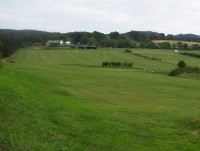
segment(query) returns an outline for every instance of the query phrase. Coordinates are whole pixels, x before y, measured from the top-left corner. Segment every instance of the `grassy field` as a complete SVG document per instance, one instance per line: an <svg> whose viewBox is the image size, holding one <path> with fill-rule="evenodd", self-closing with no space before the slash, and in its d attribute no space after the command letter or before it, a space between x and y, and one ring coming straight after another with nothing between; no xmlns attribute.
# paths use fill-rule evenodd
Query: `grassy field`
<svg viewBox="0 0 200 151"><path fill-rule="evenodd" d="M164 151L200 151L200 114L199 110L200 106L200 79L189 77L170 77L165 74L158 73L166 73L175 68L178 61L183 59L188 65L195 66L200 66L200 59L180 55L172 51L164 50L135 49L134 52L148 56L161 57L161 61L148 60L128 53L124 53L124 49L77 50L68 48L60 50L55 48L57 50L40 50L24 49L19 51L13 59L16 60L16 64L7 62L0 71L0 150L29 151L95 151L153 151L157 150ZM104 60L109 61L133 62L133 69L128 69L102 68L101 65Z"/></svg>

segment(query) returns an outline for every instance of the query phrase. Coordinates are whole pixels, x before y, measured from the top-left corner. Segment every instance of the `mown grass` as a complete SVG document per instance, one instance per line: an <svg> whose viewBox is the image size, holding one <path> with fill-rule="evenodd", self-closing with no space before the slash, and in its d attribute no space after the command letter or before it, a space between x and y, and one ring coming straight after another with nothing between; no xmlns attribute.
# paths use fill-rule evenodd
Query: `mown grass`
<svg viewBox="0 0 200 151"><path fill-rule="evenodd" d="M176 77L169 77L165 75L156 74L140 70L128 69L112 69L99 67L104 60L119 61L127 61L132 60L137 68L161 71L167 71L174 68L177 60L183 60L182 56L171 52L152 50L134 50L147 55L154 55L163 57L169 55L173 57L162 62L147 60L124 53L122 49L112 50L103 49L95 51L95 50L33 50L28 49L17 52L16 63L7 63L5 67L0 70L0 150L32 151L39 150L43 151L46 150L91 150L100 151L104 150L115 151L119 150L148 151L153 150L172 151L170 150L196 151L200 150L200 134L199 123L200 91L199 79ZM195 58L189 58L188 63L191 64L199 63ZM75 64L94 65L97 67L83 66L78 66Z"/></svg>

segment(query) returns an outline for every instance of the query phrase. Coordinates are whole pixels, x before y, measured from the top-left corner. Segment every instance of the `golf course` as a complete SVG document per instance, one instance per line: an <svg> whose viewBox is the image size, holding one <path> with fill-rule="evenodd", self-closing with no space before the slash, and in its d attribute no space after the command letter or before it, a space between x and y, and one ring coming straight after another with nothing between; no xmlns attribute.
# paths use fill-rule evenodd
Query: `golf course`
<svg viewBox="0 0 200 151"><path fill-rule="evenodd" d="M200 68L200 59L193 57L178 54L185 51L174 52L173 50L151 49L141 49L137 48L131 49L131 53L126 52L125 49L115 48L100 48L93 50L88 50L65 47L44 47L32 48L19 49L12 57L6 59L4 65L0 69L0 151L200 151L200 76L185 75L173 76L168 76L169 72L176 68L179 61L184 60L188 66L196 67ZM130 62L134 65L131 67L103 67L101 63L106 62ZM200 51L191 51L193 53L200 54Z"/></svg>

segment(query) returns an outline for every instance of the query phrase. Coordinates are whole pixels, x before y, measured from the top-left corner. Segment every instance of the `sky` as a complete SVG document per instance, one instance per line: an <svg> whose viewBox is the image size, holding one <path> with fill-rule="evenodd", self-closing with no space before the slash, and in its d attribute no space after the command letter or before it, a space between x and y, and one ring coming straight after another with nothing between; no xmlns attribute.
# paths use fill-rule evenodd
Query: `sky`
<svg viewBox="0 0 200 151"><path fill-rule="evenodd" d="M154 31L169 34L180 34L191 33L200 35L200 0L95 0L25 0L0 0L0 29L30 29L54 32L59 32L64 33L78 31L86 31L90 32L97 31L105 33L116 31L123 33L133 30L140 31Z"/></svg>

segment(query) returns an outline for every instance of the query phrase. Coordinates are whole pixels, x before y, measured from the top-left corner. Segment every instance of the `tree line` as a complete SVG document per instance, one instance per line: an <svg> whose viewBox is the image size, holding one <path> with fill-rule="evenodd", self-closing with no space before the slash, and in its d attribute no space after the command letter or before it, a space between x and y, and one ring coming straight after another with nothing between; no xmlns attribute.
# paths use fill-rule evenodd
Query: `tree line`
<svg viewBox="0 0 200 151"><path fill-rule="evenodd" d="M157 49L171 49L186 50L200 50L200 42L199 44L195 44L189 45L187 43L181 42L180 41L176 43L172 44L168 42L163 42L156 44L155 43L151 41L146 41L148 42L142 42L140 45L141 48Z"/></svg>
<svg viewBox="0 0 200 151"><path fill-rule="evenodd" d="M141 42L145 43L149 42L153 40L176 40L189 41L200 42L200 36L192 34L184 34L174 35L170 34L166 35L163 33L154 32L150 31L132 31L125 33L120 33L116 31L105 34L97 31L91 32L78 32L78 31L66 33L53 32L49 32L33 30L18 30L0 29L0 34L3 35L7 35L18 38L22 41L28 43L26 44L33 43L37 43L39 42L45 44L47 40L60 40L69 41L74 44L78 44L79 43L83 44L104 45L109 45L118 47L124 45L120 43L122 43L128 40ZM126 42L126 45L130 45L130 43ZM104 41L108 40L108 42ZM117 43L119 42L120 44Z"/></svg>
<svg viewBox="0 0 200 151"><path fill-rule="evenodd" d="M15 51L21 47L20 41L16 38L15 38L8 36L1 36L0 34L0 58L5 57L7 57L14 53Z"/></svg>
<svg viewBox="0 0 200 151"><path fill-rule="evenodd" d="M151 41L154 40L178 40L193 41L200 42L200 37L196 35L189 34L185 35L165 35L164 33L160 33L148 31L132 31L125 33L120 33L116 31L105 34L97 31L91 32L78 32L78 31L66 33L53 32L49 32L33 30L18 30L0 29L0 56L6 57L15 52L18 48L23 47L29 47L35 43L40 43L44 45L46 44L47 40L60 40L69 41L75 45L79 44L86 45L102 47L127 48L133 48L137 47L146 48L150 48L157 49L155 48L170 49L175 49L173 48L182 49L196 49L194 50L200 49L199 45L188 46L187 44L180 43L175 45L171 45L170 43L165 42L157 45Z"/></svg>

